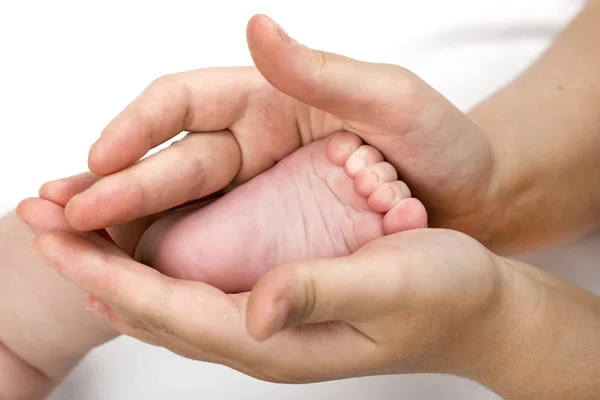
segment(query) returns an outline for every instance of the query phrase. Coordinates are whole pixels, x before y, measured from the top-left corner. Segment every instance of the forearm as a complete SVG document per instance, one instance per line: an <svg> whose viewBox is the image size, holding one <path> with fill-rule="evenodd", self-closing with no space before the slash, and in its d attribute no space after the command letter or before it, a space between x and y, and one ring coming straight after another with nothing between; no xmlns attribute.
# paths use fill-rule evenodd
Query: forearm
<svg viewBox="0 0 600 400"><path fill-rule="evenodd" d="M41 398L92 348L114 337L115 332L85 310L85 294L60 277L39 258L29 247L33 237L12 213L0 219L0 346L0 398L31 399Z"/></svg>
<svg viewBox="0 0 600 400"><path fill-rule="evenodd" d="M496 250L513 251L550 244L560 240L568 239L600 227L600 23L600 2L594 1L559 35L554 44L533 66L512 83L473 109L469 114L489 135L496 158L497 184L492 189L496 197L502 198L503 208L496 210L499 223L492 228L490 243Z"/></svg>
<svg viewBox="0 0 600 400"><path fill-rule="evenodd" d="M0 342L0 399L5 400L32 400L44 398L52 389L55 383L38 370L27 364L3 345Z"/></svg>
<svg viewBox="0 0 600 400"><path fill-rule="evenodd" d="M489 335L484 340L484 346L492 354L487 354L484 361L473 378L488 386L507 399L543 399L547 400L578 399L597 399L600 390L600 297L526 264L500 258L499 262L503 265L508 290L505 291L506 306L503 310L500 324L492 327Z"/></svg>

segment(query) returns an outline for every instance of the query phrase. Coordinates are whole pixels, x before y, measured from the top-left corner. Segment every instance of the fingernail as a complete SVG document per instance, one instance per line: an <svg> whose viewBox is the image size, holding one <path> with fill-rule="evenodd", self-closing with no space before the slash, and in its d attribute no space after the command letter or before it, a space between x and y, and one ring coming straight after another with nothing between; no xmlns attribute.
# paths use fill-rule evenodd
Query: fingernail
<svg viewBox="0 0 600 400"><path fill-rule="evenodd" d="M104 315L102 311L100 309L90 308L86 308L86 312L87 311L96 317L100 319L104 319Z"/></svg>
<svg viewBox="0 0 600 400"><path fill-rule="evenodd" d="M286 43L290 44L295 42L295 40L288 35L288 34L279 24L272 20L273 23L281 39L284 43Z"/></svg>
<svg viewBox="0 0 600 400"><path fill-rule="evenodd" d="M86 311L87 311L97 316L101 316L103 314L102 312L105 306L105 303L91 296L88 296L86 303Z"/></svg>
<svg viewBox="0 0 600 400"><path fill-rule="evenodd" d="M91 156L95 149L99 141L99 139L95 141L90 148L88 155L88 158L91 157Z"/></svg>
<svg viewBox="0 0 600 400"><path fill-rule="evenodd" d="M42 197L42 193L45 191L45 187L53 181L49 181L44 183L38 188L38 194L41 198Z"/></svg>
<svg viewBox="0 0 600 400"><path fill-rule="evenodd" d="M24 220L19 214L15 212L15 214L17 218L23 225L28 230L32 233L35 234L35 231L31 225L24 221Z"/></svg>

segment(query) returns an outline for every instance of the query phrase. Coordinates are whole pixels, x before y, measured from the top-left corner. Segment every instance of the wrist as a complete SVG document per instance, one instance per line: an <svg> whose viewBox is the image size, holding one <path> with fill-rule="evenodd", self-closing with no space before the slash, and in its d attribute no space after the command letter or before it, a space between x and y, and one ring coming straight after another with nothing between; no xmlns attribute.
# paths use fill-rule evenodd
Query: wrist
<svg viewBox="0 0 600 400"><path fill-rule="evenodd" d="M522 154L517 141L510 137L522 135L512 128L503 125L504 118L497 110L502 105L494 105L490 108L485 104L468 115L478 125L489 143L493 166L487 193L487 197L483 203L486 229L478 241L497 254L510 254L537 247L545 243L536 243L537 239L545 240L544 235L531 235L532 230L538 229L538 221L534 220L537 215L536 210L543 202L544 196L550 195L546 187L551 186L544 177L553 175L553 163L548 159L548 169L540 168L528 159L526 154Z"/></svg>
<svg viewBox="0 0 600 400"><path fill-rule="evenodd" d="M479 335L479 340L483 340L486 351L482 352L478 368L472 372L471 378L483 384L508 399L515 398L529 398L523 395L535 375L547 351L547 334L555 329L553 319L545 319L546 313L543 309L545 295L535 279L522 270L522 266L518 262L497 256L496 261L499 283L499 302L495 316L486 327L484 335ZM537 344L543 344L539 349Z"/></svg>
<svg viewBox="0 0 600 400"><path fill-rule="evenodd" d="M595 79L600 63L600 39L597 22L600 15L600 8L597 1L589 4L556 39L553 45L527 70L513 82L475 107L468 115L485 132L495 157L496 192L491 197L498 196L501 207L492 221L489 245L497 251L510 252L526 250L569 240L600 227L600 140L600 119L597 114L600 104L600 81Z"/></svg>
<svg viewBox="0 0 600 400"><path fill-rule="evenodd" d="M450 364L446 364L442 372L460 376L476 381L499 393L502 391L509 372L518 356L524 354L520 348L524 342L524 338L519 336L518 332L525 334L523 330L522 311L524 307L518 307L517 294L520 294L521 280L516 278L514 270L510 265L510 261L489 252L492 269L488 277L492 282L493 291L484 299L477 300L480 305L476 312L468 320L461 322L460 340L453 344L453 350L444 357L449 360ZM529 301L522 301L525 307Z"/></svg>
<svg viewBox="0 0 600 400"><path fill-rule="evenodd" d="M516 104L515 97L527 97L527 93L509 87L503 92L483 103L471 112L469 116L481 129L488 140L493 160L493 170L486 203L487 227L481 242L497 254L512 254L546 247L577 238L600 227L600 184L600 159L596 156L600 148L596 142L585 145L578 144L591 135L574 130L552 133L550 128L536 125L543 117L534 113L530 115ZM536 131L546 131L553 140L536 138ZM508 114L516 114L521 111L520 119L512 120ZM578 136L583 139L579 142L571 139ZM570 141L574 145L567 145L562 141Z"/></svg>
<svg viewBox="0 0 600 400"><path fill-rule="evenodd" d="M471 370L469 377L487 386L507 399L535 398L554 399L574 398L581 399L595 399L600 388L597 378L600 372L600 298L591 293L562 281L551 275L523 263L498 257L497 261L502 282L500 300L495 319L477 334L485 344L476 369Z"/></svg>

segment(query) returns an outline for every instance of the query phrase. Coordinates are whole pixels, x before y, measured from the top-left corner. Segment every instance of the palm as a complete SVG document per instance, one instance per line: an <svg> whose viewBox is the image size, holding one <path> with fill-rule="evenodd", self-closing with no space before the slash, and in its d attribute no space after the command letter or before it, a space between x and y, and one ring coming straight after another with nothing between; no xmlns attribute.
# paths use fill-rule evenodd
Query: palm
<svg viewBox="0 0 600 400"><path fill-rule="evenodd" d="M403 179L409 183L414 195L420 199L428 208L431 226L459 229L467 232L479 226L478 222L488 211L481 208L491 179L490 150L482 132L465 115L432 91L432 100L446 106L444 112L452 116L454 124L450 125L434 116L425 120L422 110L406 108L391 127L385 126L378 117L365 120L361 114L352 119L343 119L336 115L305 104L277 90L255 70L255 78L258 83L255 96L259 100L251 103L245 118L231 129L242 152L242 167L235 183L244 182L269 168L298 148L314 140L318 140L340 130L346 130L357 134L366 142L378 148L396 168Z"/></svg>
<svg viewBox="0 0 600 400"><path fill-rule="evenodd" d="M481 350L473 347L481 342L467 335L480 335L487 324L503 312L499 306L498 285L499 269L492 254L472 239L453 231L425 229L409 231L377 239L349 257L287 263L272 270L258 282L251 292L229 295L203 283L168 279L153 270L137 263L110 244L87 236L94 244L88 243L80 237L63 233L54 235L42 250L60 274L112 305L94 305L110 325L120 332L169 349L188 358L224 364L261 379L280 382L306 382L383 373L430 372L433 365L443 370L444 362ZM273 304L284 295L300 313L294 327L284 330L264 341L257 341L248 334L259 320L272 321ZM21 208L23 217L39 231L38 211L43 209L54 225L68 227L61 207L39 198ZM132 281L136 281L136 291L128 290Z"/></svg>

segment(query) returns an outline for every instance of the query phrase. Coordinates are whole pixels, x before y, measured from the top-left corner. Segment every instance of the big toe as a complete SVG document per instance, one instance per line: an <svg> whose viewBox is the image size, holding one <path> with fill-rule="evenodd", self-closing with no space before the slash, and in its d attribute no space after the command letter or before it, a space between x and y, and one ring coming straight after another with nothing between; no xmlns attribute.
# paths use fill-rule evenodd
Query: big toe
<svg viewBox="0 0 600 400"><path fill-rule="evenodd" d="M339 166L344 166L347 161L351 156L363 143L361 139L356 135L352 133L344 131L340 131L330 136L327 145L327 155L330 161Z"/></svg>
<svg viewBox="0 0 600 400"><path fill-rule="evenodd" d="M414 229L427 228L427 219L428 219L426 210L423 204L417 198L407 198L402 200L395 205L384 215L383 222L383 226L384 232L388 235L408 230Z"/></svg>

